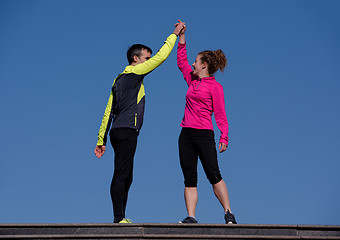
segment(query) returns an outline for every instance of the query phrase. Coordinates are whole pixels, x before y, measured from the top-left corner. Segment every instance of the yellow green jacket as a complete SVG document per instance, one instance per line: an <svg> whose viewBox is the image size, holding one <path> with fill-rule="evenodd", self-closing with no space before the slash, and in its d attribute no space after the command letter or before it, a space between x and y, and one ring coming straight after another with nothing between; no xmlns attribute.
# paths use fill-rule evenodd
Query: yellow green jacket
<svg viewBox="0 0 340 240"><path fill-rule="evenodd" d="M110 127L112 121L112 128L132 128L138 131L142 128L145 104L145 94L143 80L145 76L163 63L170 54L175 44L177 37L175 34L171 34L166 40L164 44L158 52L151 58L143 63L134 66L130 65L126 66L125 70L114 79L114 81L99 131L97 145L106 145L108 132Z"/></svg>

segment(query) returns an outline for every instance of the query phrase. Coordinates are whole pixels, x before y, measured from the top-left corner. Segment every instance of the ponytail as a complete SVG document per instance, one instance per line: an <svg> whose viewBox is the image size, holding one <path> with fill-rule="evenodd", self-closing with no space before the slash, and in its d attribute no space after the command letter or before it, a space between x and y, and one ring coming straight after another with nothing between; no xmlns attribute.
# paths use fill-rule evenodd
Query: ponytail
<svg viewBox="0 0 340 240"><path fill-rule="evenodd" d="M219 68L222 73L227 65L227 60L224 53L221 49L217 49L219 50L213 51L208 50L200 52L199 55L201 55L201 60L202 62L206 62L208 65L208 71L210 75L214 74Z"/></svg>

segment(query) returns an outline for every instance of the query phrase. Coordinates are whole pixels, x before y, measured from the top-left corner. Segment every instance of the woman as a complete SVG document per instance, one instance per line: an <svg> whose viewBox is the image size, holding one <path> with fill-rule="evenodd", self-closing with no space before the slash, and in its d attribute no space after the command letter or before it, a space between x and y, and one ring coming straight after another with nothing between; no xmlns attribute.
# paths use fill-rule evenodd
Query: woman
<svg viewBox="0 0 340 240"><path fill-rule="evenodd" d="M192 65L193 71L189 64L187 58L185 36L186 27L185 25L180 34L177 56L177 63L187 83L189 88L186 95L186 100L185 113L181 124L182 130L179 139L179 148L180 162L185 181L185 187L184 194L188 216L179 223L197 223L195 216L195 210L198 199L197 188L197 163L199 157L206 175L213 187L214 192L223 207L225 211L225 221L229 224L236 224L235 217L231 211L230 206L227 187L221 176L218 165L217 154L211 117L214 112L216 123L221 132L219 143L220 154L227 149L228 143L228 124L226 116L223 89L222 85L218 83L213 75L219 68L222 72L227 64L226 58L222 50L201 52L197 55L196 60Z"/></svg>

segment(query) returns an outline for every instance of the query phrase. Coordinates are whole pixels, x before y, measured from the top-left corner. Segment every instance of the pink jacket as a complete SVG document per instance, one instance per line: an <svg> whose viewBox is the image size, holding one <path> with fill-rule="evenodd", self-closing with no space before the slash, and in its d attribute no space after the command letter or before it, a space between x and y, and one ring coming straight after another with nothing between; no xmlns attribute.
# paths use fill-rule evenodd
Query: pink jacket
<svg viewBox="0 0 340 240"><path fill-rule="evenodd" d="M214 76L200 79L198 76L192 74L193 71L187 60L186 44L178 43L177 60L177 64L185 79L189 87L186 96L186 103L184 116L181 123L181 127L200 129L206 129L213 130L213 126L211 117L214 112L217 126L221 132L220 143L224 143L228 145L228 123L225 110L224 94L222 85L216 81Z"/></svg>

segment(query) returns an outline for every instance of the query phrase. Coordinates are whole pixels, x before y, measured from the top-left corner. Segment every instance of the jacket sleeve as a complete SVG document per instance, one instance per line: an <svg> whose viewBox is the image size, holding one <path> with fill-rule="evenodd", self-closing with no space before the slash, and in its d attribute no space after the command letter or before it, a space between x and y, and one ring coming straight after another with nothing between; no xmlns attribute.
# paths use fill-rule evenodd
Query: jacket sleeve
<svg viewBox="0 0 340 240"><path fill-rule="evenodd" d="M213 109L217 126L221 132L221 134L219 142L228 145L228 129L229 131L228 123L226 115L225 107L224 94L222 85L218 84L216 88L212 91L213 107Z"/></svg>
<svg viewBox="0 0 340 240"><path fill-rule="evenodd" d="M160 50L151 58L143 63L137 65L133 67L133 73L140 75L148 74L148 73L152 71L163 63L167 58L170 54L174 46L177 39L177 38L176 34L171 34L166 40Z"/></svg>
<svg viewBox="0 0 340 240"><path fill-rule="evenodd" d="M104 114L101 125L99 130L98 137L97 145L101 146L102 145L106 145L107 140L107 136L108 132L109 131L113 116L113 96L112 89L109 98Z"/></svg>
<svg viewBox="0 0 340 240"><path fill-rule="evenodd" d="M189 86L191 85L192 77L192 73L193 71L190 65L189 65L187 57L186 44L184 44L178 43L177 56L177 63L178 67L182 73L184 78Z"/></svg>

